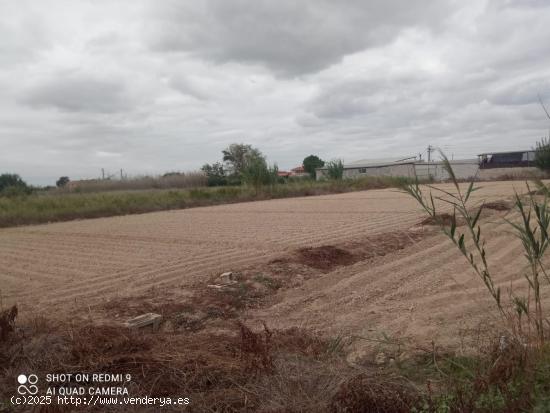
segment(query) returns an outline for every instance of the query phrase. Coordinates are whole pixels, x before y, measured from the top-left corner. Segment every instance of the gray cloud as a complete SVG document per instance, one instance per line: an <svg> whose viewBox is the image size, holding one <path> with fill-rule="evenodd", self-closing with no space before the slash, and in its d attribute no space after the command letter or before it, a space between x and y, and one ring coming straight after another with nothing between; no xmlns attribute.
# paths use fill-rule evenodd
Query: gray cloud
<svg viewBox="0 0 550 413"><path fill-rule="evenodd" d="M155 49L163 51L183 51L218 62L234 61L263 64L279 74L294 75L315 72L340 61L343 56L390 41L404 28L412 26L438 27L450 7L443 1L409 0L404 8L400 0L379 0L366 2L361 0L338 2L327 0L309 0L297 2L293 0L272 1L268 0L207 0L203 2L189 3L178 1L165 2L166 6L156 13L157 18L150 27L151 43Z"/></svg>
<svg viewBox="0 0 550 413"><path fill-rule="evenodd" d="M169 85L176 90L185 95L188 95L196 99L201 100L207 100L210 98L209 93L198 85L196 81L195 82L187 77L183 76L175 76L170 79Z"/></svg>
<svg viewBox="0 0 550 413"><path fill-rule="evenodd" d="M524 0L404 1L254 0L157 1L151 0L99 2L64 0L0 2L0 143L11 150L0 152L0 169L17 172L37 183L53 183L58 176L97 177L103 167L112 173L122 168L130 175L194 169L220 158L220 150L234 141L252 143L282 168L294 167L310 152L327 159L341 157L347 160L407 155L422 152L429 143L441 147L456 157L470 157L480 152L531 147L550 126L536 99L538 92L550 104L550 4L546 1Z"/></svg>
<svg viewBox="0 0 550 413"><path fill-rule="evenodd" d="M117 112L129 109L131 104L123 83L112 80L102 80L86 75L69 75L57 74L45 81L45 82L29 88L19 100L23 103L35 107L51 107L70 112L84 112L107 113Z"/></svg>

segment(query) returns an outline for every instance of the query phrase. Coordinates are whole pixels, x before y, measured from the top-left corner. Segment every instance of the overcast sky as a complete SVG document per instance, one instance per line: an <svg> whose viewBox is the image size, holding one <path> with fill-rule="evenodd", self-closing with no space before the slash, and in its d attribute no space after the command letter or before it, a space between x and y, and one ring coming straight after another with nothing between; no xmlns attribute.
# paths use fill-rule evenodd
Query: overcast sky
<svg viewBox="0 0 550 413"><path fill-rule="evenodd" d="M113 173L122 168L130 175L197 169L204 163L219 160L223 148L234 141L254 144L282 169L294 167L308 154L351 160L414 155L424 151L428 144L439 146L456 159L474 156L480 152L531 148L547 132L550 125L538 103L537 93L550 104L550 0L484 0L210 0L46 1L0 0L0 172L16 172L34 184L52 184L62 174L74 179L99 176L102 167Z"/></svg>

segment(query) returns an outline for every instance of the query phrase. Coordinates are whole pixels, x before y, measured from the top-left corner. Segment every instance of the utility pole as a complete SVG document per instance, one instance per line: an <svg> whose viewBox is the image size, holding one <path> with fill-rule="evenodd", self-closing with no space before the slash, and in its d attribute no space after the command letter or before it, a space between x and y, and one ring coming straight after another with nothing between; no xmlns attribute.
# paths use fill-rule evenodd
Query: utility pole
<svg viewBox="0 0 550 413"><path fill-rule="evenodd" d="M432 162L431 161L431 152L435 151L435 148L433 146L429 145L428 144L427 151L428 163Z"/></svg>
<svg viewBox="0 0 550 413"><path fill-rule="evenodd" d="M106 179L105 178L105 173L104 168L101 169L102 173L102 180Z"/></svg>
<svg viewBox="0 0 550 413"><path fill-rule="evenodd" d="M123 170L121 167L120 172L120 180L123 180Z"/></svg>

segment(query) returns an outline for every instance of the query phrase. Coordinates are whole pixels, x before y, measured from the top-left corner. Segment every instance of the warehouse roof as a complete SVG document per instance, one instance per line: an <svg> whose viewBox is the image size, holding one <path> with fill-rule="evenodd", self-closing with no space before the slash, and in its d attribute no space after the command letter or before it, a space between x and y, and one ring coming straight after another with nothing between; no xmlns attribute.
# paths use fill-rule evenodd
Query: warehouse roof
<svg viewBox="0 0 550 413"><path fill-rule="evenodd" d="M533 149L529 149L531 150L520 150L514 151L496 152L490 152L479 154L476 156L495 155L502 155L519 153L534 152L536 151Z"/></svg>

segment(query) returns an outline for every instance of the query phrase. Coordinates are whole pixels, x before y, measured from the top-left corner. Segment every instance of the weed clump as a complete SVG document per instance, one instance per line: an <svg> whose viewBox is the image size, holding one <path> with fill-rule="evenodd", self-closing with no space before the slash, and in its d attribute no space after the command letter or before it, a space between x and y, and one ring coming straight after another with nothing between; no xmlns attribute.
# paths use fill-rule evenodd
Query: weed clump
<svg viewBox="0 0 550 413"><path fill-rule="evenodd" d="M8 334L14 331L14 327L15 323L18 313L18 309L16 305L14 305L9 309L7 309L1 312L0 313L0 341L3 341L7 339Z"/></svg>
<svg viewBox="0 0 550 413"><path fill-rule="evenodd" d="M370 377L366 374L360 374L344 382L332 399L330 406L330 412L335 413L375 412L386 413L407 413L414 411L415 407L419 405L420 394L411 387L404 384L393 379L378 377Z"/></svg>

